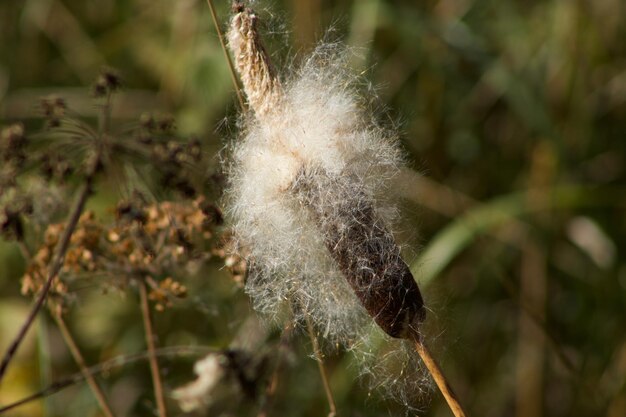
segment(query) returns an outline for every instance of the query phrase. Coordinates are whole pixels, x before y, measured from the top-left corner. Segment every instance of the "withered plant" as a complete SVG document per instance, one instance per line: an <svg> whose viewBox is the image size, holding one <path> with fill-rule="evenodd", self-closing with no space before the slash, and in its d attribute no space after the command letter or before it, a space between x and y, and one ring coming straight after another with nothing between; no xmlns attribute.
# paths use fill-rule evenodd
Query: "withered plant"
<svg viewBox="0 0 626 417"><path fill-rule="evenodd" d="M179 139L175 135L175 126L172 117L146 114L135 124L118 128L111 126L110 114L114 93L122 86L118 73L103 69L91 90L100 109L97 126L91 125L74 114L61 97L45 97L40 104L46 122L41 132L28 135L20 123L3 128L0 153L3 162L0 174L0 229L4 237L17 241L28 266L22 280L22 294L35 298L35 303L26 321L3 357L0 372L1 381L16 351L41 309L47 306L82 374L89 384L104 415L112 417L114 413L63 317L73 308L76 297L74 289L86 284L99 286L104 291L137 291L145 329L145 335L157 406L160 417L167 414L154 337L152 310L161 311L187 295L187 289L179 279L213 256L226 259L235 277L240 277L245 268L244 261L227 254L228 236L221 238L215 234L222 221L221 210L203 196L210 181L207 159L198 140ZM111 177L121 191L120 201L112 210L116 217L113 222L100 220L93 211L85 209L88 200L102 182ZM144 181L143 191L128 192L129 178L155 178L154 182ZM156 187L159 195L175 200L156 201L151 192ZM68 208L64 201L72 194L76 201ZM67 221L58 220L67 211ZM2 407L2 413L14 406Z"/></svg>

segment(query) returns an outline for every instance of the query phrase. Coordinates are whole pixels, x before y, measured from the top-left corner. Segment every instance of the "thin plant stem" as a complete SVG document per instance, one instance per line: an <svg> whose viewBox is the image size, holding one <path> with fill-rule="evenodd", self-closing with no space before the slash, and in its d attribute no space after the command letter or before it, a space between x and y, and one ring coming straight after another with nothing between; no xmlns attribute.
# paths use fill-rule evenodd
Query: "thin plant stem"
<svg viewBox="0 0 626 417"><path fill-rule="evenodd" d="M313 350L316 357L316 360L323 385L329 406L329 412L328 417L336 417L336 407L335 403L326 373L323 361L323 357L318 343L317 337L315 336L313 327L307 314L306 318L307 330L313 346Z"/></svg>
<svg viewBox="0 0 626 417"><path fill-rule="evenodd" d="M75 361L79 367L82 374L89 385L98 403L101 410L106 417L114 417L112 410L106 399L105 395L92 374L89 371L86 363L75 341L60 312L53 313L53 317Z"/></svg>
<svg viewBox="0 0 626 417"><path fill-rule="evenodd" d="M82 372L78 372L63 379L52 383L39 391L8 405L0 406L0 415L6 412L28 403L54 394L66 388L84 380L85 376ZM147 352L141 352L130 355L121 355L104 362L95 365L85 369L88 374L94 376L101 373L110 372L113 368L126 365L143 360L149 359L151 353ZM162 357L178 356L185 357L192 356L196 357L219 352L218 349L208 347L190 346L171 346L155 350L157 356Z"/></svg>
<svg viewBox="0 0 626 417"><path fill-rule="evenodd" d="M265 395L264 402L261 409L257 415L257 417L267 417L271 402L275 394L278 383L279 368L278 363L274 370L269 384L266 390Z"/></svg>
<svg viewBox="0 0 626 417"><path fill-rule="evenodd" d="M97 164L98 156L94 165L86 177L71 211L63 233L57 246L53 260L49 269L45 284L42 288L39 295L26 320L7 350L0 365L0 384L12 359L44 303L54 280L63 265L64 258L70 242L71 237L76 227L92 189L92 185L95 174Z"/></svg>
<svg viewBox="0 0 626 417"><path fill-rule="evenodd" d="M150 313L147 290L145 282L142 280L138 280L141 308L145 331L145 335L149 356L149 360L153 382L155 397L160 417L167 417L167 413L165 404L165 400L159 368L156 352L153 328Z"/></svg>
<svg viewBox="0 0 626 417"><path fill-rule="evenodd" d="M279 349L277 355L276 362L269 385L266 390L264 401L257 417L267 417L269 409L276 392L278 384L278 380L281 367L283 361L284 351L288 345L288 341L294 328L294 322L291 320L283 330L279 343Z"/></svg>
<svg viewBox="0 0 626 417"><path fill-rule="evenodd" d="M509 277L506 277L504 273L498 273L497 276L504 289L514 302L534 323L541 331L546 341L548 346L559 362L570 374L578 383L585 383L584 379L580 377L580 372L577 367L567 355L558 340L551 332L546 323L545 317L533 308L526 299L521 296L518 289Z"/></svg>
<svg viewBox="0 0 626 417"><path fill-rule="evenodd" d="M206 0L209 7L214 25L220 42L221 47L228 65L231 78L237 96L241 112L245 111L246 107L237 79L237 77L233 63L231 58L229 54L225 43L223 34L220 28L217 16L214 5L212 0Z"/></svg>
<svg viewBox="0 0 626 417"><path fill-rule="evenodd" d="M104 135L110 131L111 119L111 106L112 94L111 92L107 92L105 100L100 114L99 125L99 132L101 141L103 141Z"/></svg>
<svg viewBox="0 0 626 417"><path fill-rule="evenodd" d="M37 351L39 371L39 381L41 386L47 386L50 384L52 371L51 367L50 348L50 342L48 338L48 321L44 319L38 321L37 336ZM46 398L42 403L42 417L48 417L54 415L51 402Z"/></svg>
<svg viewBox="0 0 626 417"><path fill-rule="evenodd" d="M23 240L18 240L18 246L21 253L24 258L24 260L28 262L30 260L32 256L28 247L26 244Z"/></svg>
<svg viewBox="0 0 626 417"><path fill-rule="evenodd" d="M400 173L396 189L400 190L399 194L440 214L450 217L454 217L469 209L478 205L479 201L475 200L469 196L416 173L408 168ZM543 332L549 347L553 352L558 360L576 380L583 382L577 368L561 347L559 343L546 326L545 320L528 306L524 299L520 298L516 287L511 280L503 278L504 274L497 274L506 290L514 301L522 308ZM497 238L502 242L510 244L522 249L527 235L525 230L527 226L519 220L514 219L506 226L489 234Z"/></svg>
<svg viewBox="0 0 626 417"><path fill-rule="evenodd" d="M432 356L423 342L419 338L415 338L415 348L445 399L448 405L455 417L466 417L465 413L439 366Z"/></svg>
<svg viewBox="0 0 626 417"><path fill-rule="evenodd" d="M521 308L518 319L518 333L516 365L516 399L515 416L520 417L541 416L543 399L543 381L545 348L546 342L543 336L543 330ZM544 252L533 242L529 241L523 249L520 265L519 292L519 300L526 302L545 322L545 315L547 287L545 266L546 262Z"/></svg>

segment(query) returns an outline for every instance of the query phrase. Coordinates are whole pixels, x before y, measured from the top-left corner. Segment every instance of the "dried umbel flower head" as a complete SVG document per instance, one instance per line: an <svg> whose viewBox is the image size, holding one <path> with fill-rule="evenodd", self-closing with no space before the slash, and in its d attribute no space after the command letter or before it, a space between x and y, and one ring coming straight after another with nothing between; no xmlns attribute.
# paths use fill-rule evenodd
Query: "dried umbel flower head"
<svg viewBox="0 0 626 417"><path fill-rule="evenodd" d="M0 159L4 164L13 163L17 166L19 166L25 161L26 157L24 152L28 141L25 135L23 124L18 123L9 126L2 129L0 133Z"/></svg>
<svg viewBox="0 0 626 417"><path fill-rule="evenodd" d="M249 251L250 270L246 288L258 310L277 316L282 311L291 310L297 319L309 319L327 339L351 349L366 349L373 319L389 337L413 339L418 338L419 326L424 317L424 306L421 294L390 231L397 217L397 205L388 198L390 183L403 164L395 133L381 128L367 110L366 100L362 99L345 64L345 51L337 45L323 45L283 84L273 69L256 30L257 16L237 2L228 37L230 46L252 111L245 115L245 130L233 149L232 162L228 169L227 211L241 246ZM402 343L389 341L396 348L391 355L405 365L417 365ZM418 384L424 379L405 368L394 380L405 378Z"/></svg>
<svg viewBox="0 0 626 417"><path fill-rule="evenodd" d="M61 123L61 120L65 115L67 111L67 107L66 103L64 99L55 95L51 95L41 99L40 105L44 116L48 122L48 126L52 128L55 127L59 127Z"/></svg>
<svg viewBox="0 0 626 417"><path fill-rule="evenodd" d="M104 288L123 288L132 280L140 279L145 281L150 289L149 299L154 302L157 311L161 311L187 295L187 288L175 278L185 274L194 262L209 258L203 254L205 246L212 249L216 223L204 213L213 205L203 198L185 202L164 202L149 205L138 201L137 197L132 200L120 202L116 209L117 218L114 224L104 224L90 211L83 213L72 236L59 276L55 280L50 295L56 302L55 307L66 304L69 298L68 287L87 276L103 278L101 282ZM43 245L37 250L22 279L22 292L26 295L36 295L44 284L49 265L65 226L60 222L48 226L45 232Z"/></svg>
<svg viewBox="0 0 626 417"><path fill-rule="evenodd" d="M118 73L114 70L110 68L103 68L101 71L92 88L94 97L98 98L103 97L120 89L122 84L121 79Z"/></svg>

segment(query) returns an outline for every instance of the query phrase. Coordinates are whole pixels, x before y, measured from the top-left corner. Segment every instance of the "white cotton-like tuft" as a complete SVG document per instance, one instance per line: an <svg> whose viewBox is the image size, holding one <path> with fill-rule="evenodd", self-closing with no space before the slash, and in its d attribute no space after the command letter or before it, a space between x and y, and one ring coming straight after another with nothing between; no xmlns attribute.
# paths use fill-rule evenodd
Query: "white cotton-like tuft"
<svg viewBox="0 0 626 417"><path fill-rule="evenodd" d="M196 380L173 391L173 397L178 401L179 405L184 412L189 412L201 408L202 406L210 403L213 390L225 375L225 359L220 355L212 354L196 362L194 366L194 371L197 376Z"/></svg>
<svg viewBox="0 0 626 417"><path fill-rule="evenodd" d="M298 310L298 314L308 314L325 336L335 342L352 341L364 322L371 321L343 276L330 257L319 229L289 188L302 170L321 171L350 180L343 183L343 189L327 189L321 197L333 204L359 197L354 193L360 191L376 202L376 210L382 221L391 226L396 219L396 210L387 197L391 180L401 166L401 156L393 134L378 127L364 116L365 110L347 76L340 53L326 48L320 49L286 85L282 108L274 112L270 122L248 118L244 136L235 143L228 175L227 215L231 218L237 238L249 250L252 264L246 288L258 310L272 315L290 307Z"/></svg>
<svg viewBox="0 0 626 417"><path fill-rule="evenodd" d="M340 345L354 352L362 361L364 371L372 373L374 385L383 385L397 398L422 393L425 379L410 342L393 338L405 336L405 327L417 334L417 325L421 318L422 300L390 232L397 219L398 210L389 188L404 163L395 131L383 128L375 122L367 100L361 98L355 77L347 70L345 49L338 45L322 45L282 84L276 76L254 30L256 16L247 11L238 13L233 19L229 39L252 110L244 115L243 132L233 145L227 169L226 214L232 225L240 247L246 247L250 268L245 288L257 310L277 320L287 315L300 322L310 321L331 345ZM367 305L370 291L374 303L381 303L381 297L390 297L394 317L379 317L371 312L387 308ZM390 348L381 355L373 356L372 334L382 337ZM384 281L384 288L369 288L362 278L370 276ZM411 306L396 298L415 298ZM405 289L407 273L413 287ZM394 277L403 273L405 281ZM373 319L383 328L384 332L374 324Z"/></svg>

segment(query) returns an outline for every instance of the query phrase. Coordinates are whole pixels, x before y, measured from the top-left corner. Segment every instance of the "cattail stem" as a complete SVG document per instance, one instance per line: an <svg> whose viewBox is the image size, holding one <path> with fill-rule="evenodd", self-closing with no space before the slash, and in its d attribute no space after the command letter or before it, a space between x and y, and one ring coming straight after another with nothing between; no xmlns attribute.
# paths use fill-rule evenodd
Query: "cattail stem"
<svg viewBox="0 0 626 417"><path fill-rule="evenodd" d="M245 111L246 107L237 79L234 66L229 54L225 43L223 34L220 28L217 16L214 5L212 0L206 0L209 7L214 25L215 26L219 41L229 68L231 78L237 97L240 108L241 111Z"/></svg>
<svg viewBox="0 0 626 417"><path fill-rule="evenodd" d="M322 382L329 406L329 412L328 417L336 417L336 407L333 395L330 386L324 365L323 358L316 335L315 335L313 327L307 314L306 319L307 329L313 348Z"/></svg>
<svg viewBox="0 0 626 417"><path fill-rule="evenodd" d="M416 337L415 339L415 348L445 399L448 405L455 417L466 417L465 413L438 364L434 359L422 340Z"/></svg>

